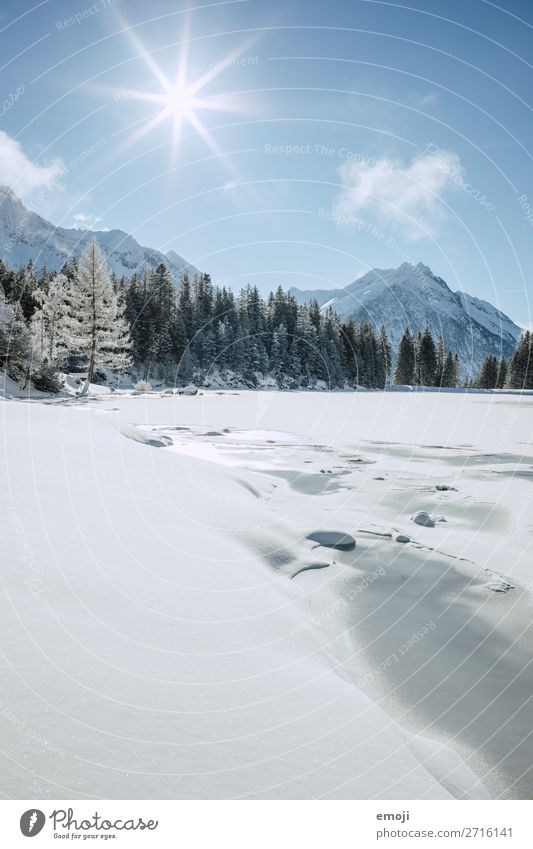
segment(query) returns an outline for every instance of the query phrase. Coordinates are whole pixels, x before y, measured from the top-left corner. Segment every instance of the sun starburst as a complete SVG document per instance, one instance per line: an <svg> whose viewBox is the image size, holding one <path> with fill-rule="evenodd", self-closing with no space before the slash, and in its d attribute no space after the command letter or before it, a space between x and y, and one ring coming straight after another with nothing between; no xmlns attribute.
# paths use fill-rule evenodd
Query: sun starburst
<svg viewBox="0 0 533 849"><path fill-rule="evenodd" d="M138 56L144 61L152 76L150 83L128 89L122 88L113 90L116 101L139 100L155 107L146 118L136 122L135 130L128 134L125 146L134 145L168 120L171 124L172 160L176 159L180 141L186 127L196 132L216 155L223 155L201 117L201 113L214 110L220 112L244 112L243 107L238 98L230 93L209 93L208 88L223 71L234 66L252 42L247 42L222 59L209 64L195 81L189 82L188 52L189 40L189 23L186 21L182 37L177 45L180 56L175 74L170 78L155 59L153 54L147 50L132 29L127 30L128 36Z"/></svg>

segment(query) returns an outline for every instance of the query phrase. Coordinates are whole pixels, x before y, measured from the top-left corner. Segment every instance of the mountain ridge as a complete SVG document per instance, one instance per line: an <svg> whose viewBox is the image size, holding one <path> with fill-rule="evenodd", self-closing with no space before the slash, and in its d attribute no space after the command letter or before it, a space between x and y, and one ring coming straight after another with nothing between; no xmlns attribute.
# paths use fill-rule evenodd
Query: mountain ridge
<svg viewBox="0 0 533 849"><path fill-rule="evenodd" d="M522 332L521 328L501 311L488 302L462 291L453 292L444 279L434 274L428 266L421 262L415 265L405 262L395 269L373 269L344 288L331 290L300 290L294 287L290 291L299 303L306 303L315 297L322 309L332 306L342 320L368 321L377 326L384 324L392 346L395 351L407 326L415 335L428 327L436 338L443 336L447 348L459 354L463 376L476 374L485 356L490 353L499 357L511 355Z"/></svg>
<svg viewBox="0 0 533 849"><path fill-rule="evenodd" d="M13 190L4 185L0 185L0 256L8 267L16 268L32 260L39 269L44 265L51 271L58 271L67 259L79 254L92 238L96 240L104 255L111 271L119 277L129 277L135 272L140 273L151 270L162 262L168 267L176 282L183 271L197 272L196 268L172 250L166 253L143 246L132 236L119 229L101 230L86 230L56 226L43 217L27 208Z"/></svg>

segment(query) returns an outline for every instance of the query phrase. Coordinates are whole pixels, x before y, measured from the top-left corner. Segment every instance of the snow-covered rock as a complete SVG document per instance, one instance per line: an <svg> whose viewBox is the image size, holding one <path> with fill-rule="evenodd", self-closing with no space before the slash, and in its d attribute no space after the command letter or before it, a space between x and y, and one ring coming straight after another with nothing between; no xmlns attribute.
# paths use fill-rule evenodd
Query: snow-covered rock
<svg viewBox="0 0 533 849"><path fill-rule="evenodd" d="M495 592L501 592L505 593L512 589L516 588L513 585L503 580L493 579L485 584L486 588L490 589Z"/></svg>
<svg viewBox="0 0 533 849"><path fill-rule="evenodd" d="M356 546L356 541L351 535L346 533L333 531L316 531L307 535L307 539L315 542L320 546L342 550L353 550Z"/></svg>
<svg viewBox="0 0 533 849"><path fill-rule="evenodd" d="M412 521L417 524L424 527L429 527L433 528L435 525L435 520L425 511L419 511L411 517Z"/></svg>

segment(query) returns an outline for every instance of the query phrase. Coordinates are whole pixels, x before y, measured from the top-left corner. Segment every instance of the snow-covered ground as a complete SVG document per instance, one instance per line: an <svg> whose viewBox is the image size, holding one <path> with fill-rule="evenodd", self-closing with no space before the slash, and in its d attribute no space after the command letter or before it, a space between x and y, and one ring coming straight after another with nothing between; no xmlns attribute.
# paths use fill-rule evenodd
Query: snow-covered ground
<svg viewBox="0 0 533 849"><path fill-rule="evenodd" d="M1 793L12 798L491 798L531 798L533 787L533 711L531 562L533 474L532 397L481 394L209 392L194 397L106 395L87 399L0 400L3 450L0 670ZM320 531L338 531L342 547L330 547ZM410 518L423 510L434 520L425 527Z"/></svg>

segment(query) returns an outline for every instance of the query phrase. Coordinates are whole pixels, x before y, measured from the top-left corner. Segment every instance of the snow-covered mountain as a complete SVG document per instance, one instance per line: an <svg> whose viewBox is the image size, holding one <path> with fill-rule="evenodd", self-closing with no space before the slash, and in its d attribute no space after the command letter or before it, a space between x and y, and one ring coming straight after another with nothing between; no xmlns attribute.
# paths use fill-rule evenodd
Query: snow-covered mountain
<svg viewBox="0 0 533 849"><path fill-rule="evenodd" d="M344 289L328 290L291 290L299 303L305 303L315 297L322 309L331 305L343 320L369 321L378 326L385 325L394 350L407 326L415 333L429 327L436 338L443 335L447 349L458 352L463 374L475 373L488 353L509 356L513 351L522 331L510 318L489 303L462 292L453 292L442 278L435 276L427 265L420 263L416 266L404 262L398 269L373 269Z"/></svg>
<svg viewBox="0 0 533 849"><path fill-rule="evenodd" d="M39 269L44 265L51 271L58 270L68 258L79 254L90 240L94 237L106 257L110 269L119 277L124 276L128 279L133 273L153 269L162 261L177 279L182 271L187 270L193 273L197 270L174 251L169 251L166 255L157 250L142 246L130 235L120 230L91 231L56 227L50 222L26 208L14 192L5 186L0 186L0 257L10 267L15 268L32 260Z"/></svg>

